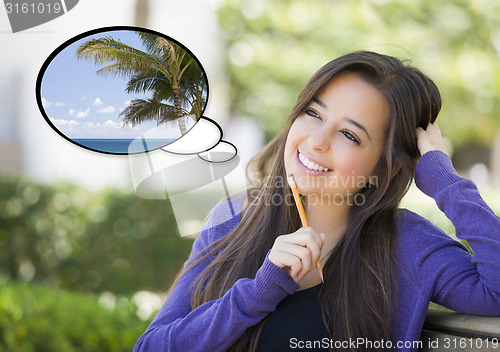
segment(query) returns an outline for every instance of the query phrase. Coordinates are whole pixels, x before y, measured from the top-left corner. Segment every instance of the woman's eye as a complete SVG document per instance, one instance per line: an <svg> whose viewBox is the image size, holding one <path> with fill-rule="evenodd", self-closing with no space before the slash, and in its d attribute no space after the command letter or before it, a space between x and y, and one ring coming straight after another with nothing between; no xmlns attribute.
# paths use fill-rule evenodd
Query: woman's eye
<svg viewBox="0 0 500 352"><path fill-rule="evenodd" d="M306 108L305 113L308 115L315 118L321 119L321 118L317 112L315 110L311 109L307 109Z"/></svg>
<svg viewBox="0 0 500 352"><path fill-rule="evenodd" d="M350 132L345 130L341 130L343 131L340 131L345 137L358 145L360 144L360 142L358 138Z"/></svg>

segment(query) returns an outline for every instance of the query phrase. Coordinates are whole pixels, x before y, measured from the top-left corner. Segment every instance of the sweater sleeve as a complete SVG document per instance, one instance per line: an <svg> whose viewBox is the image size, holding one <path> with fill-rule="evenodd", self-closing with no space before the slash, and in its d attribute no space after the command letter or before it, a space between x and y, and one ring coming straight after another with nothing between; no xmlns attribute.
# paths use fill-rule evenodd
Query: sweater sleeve
<svg viewBox="0 0 500 352"><path fill-rule="evenodd" d="M447 155L439 151L432 151L423 155L417 164L415 181L418 187L426 194L434 198L439 208L452 222L456 231L456 237L467 241L473 252L473 255L463 246L433 226L421 226L420 230L426 231L415 234L418 247L416 260L417 276L433 301L461 313L494 316L500 316L500 219L483 200L473 182L458 175Z"/></svg>
<svg viewBox="0 0 500 352"><path fill-rule="evenodd" d="M165 303L151 324L137 342L133 351L225 351L238 340L248 327L255 325L276 308L277 304L288 295L296 291L299 287L291 277L282 269L272 263L267 257L253 279L241 278L219 299L208 301L192 311L190 302L193 291L191 285L196 276L205 269L214 257L208 257L200 263L184 272L180 278L173 287ZM188 260L184 266L185 270L190 262L203 255L210 244L233 229L232 223L235 219L222 223L216 219L227 217L221 207L217 206L198 237L194 242L192 251Z"/></svg>

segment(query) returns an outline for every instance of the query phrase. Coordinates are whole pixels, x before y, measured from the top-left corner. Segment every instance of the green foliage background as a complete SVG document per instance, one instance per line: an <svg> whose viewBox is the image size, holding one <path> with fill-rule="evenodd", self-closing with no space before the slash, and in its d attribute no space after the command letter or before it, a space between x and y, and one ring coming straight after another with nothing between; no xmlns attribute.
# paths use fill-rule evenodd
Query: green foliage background
<svg viewBox="0 0 500 352"><path fill-rule="evenodd" d="M93 193L82 187L68 184L43 185L19 176L2 176L0 180L0 317L0 351L130 351L138 338L145 330L148 324L132 300L133 294L140 290L166 292L189 253L193 239L180 237L169 201L142 199L131 193L123 193L115 189ZM113 297L114 307L110 308L100 303L99 298L104 291Z"/></svg>
<svg viewBox="0 0 500 352"><path fill-rule="evenodd" d="M0 291L0 350L9 351L130 351L148 324L139 319L136 308L129 297L138 290L166 291L190 251L192 239L180 238L169 202L165 200L148 200L114 190L92 193L81 187L65 184L43 185L18 177L2 177L0 181L0 240L0 272L3 278ZM118 296L116 307L108 310L99 303L98 294L104 290Z"/></svg>
<svg viewBox="0 0 500 352"><path fill-rule="evenodd" d="M158 200L142 199L131 193L121 193L117 189L93 193L82 187L67 184L43 185L19 177L5 177L0 179L0 247L0 271L6 277L51 285L58 288L87 292L110 291L114 293L129 294L141 290L161 291L167 289L180 268L180 264L187 258L192 245L192 239L181 238L168 200Z"/></svg>
<svg viewBox="0 0 500 352"><path fill-rule="evenodd" d="M328 61L345 53L358 50L371 50L410 60L434 80L442 91L444 106L438 122L456 147L469 140L490 146L500 126L500 28L500 2L493 0L456 0L444 1L422 0L413 1L399 0L333 0L319 1L285 0L272 1L258 0L225 0L218 10L218 18L228 43L229 57L227 66L231 96L230 101L233 114L250 116L260 121L266 130L268 139L275 135L282 125L302 88L313 73Z"/></svg>
<svg viewBox="0 0 500 352"><path fill-rule="evenodd" d="M0 279L0 351L33 352L63 351L67 352L86 351L112 352L131 351L137 339L144 331L146 327L146 323L140 320L135 313L136 306L124 297L114 309L108 309L100 305L93 296L62 291L21 282L6 282Z"/></svg>

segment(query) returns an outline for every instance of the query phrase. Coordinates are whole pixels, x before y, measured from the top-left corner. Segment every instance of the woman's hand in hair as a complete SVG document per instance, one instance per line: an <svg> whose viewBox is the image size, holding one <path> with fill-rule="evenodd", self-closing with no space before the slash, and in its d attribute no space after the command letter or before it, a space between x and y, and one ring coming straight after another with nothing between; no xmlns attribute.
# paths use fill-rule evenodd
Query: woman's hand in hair
<svg viewBox="0 0 500 352"><path fill-rule="evenodd" d="M437 124L433 124L429 123L429 124L425 130L420 127L416 128L417 141L417 145L421 155L424 155L426 152L434 150L439 150L447 154L445 144L439 128Z"/></svg>
<svg viewBox="0 0 500 352"><path fill-rule="evenodd" d="M277 237L273 246L269 254L269 260L277 266L284 269L297 283L312 269L314 268L320 256L322 247L325 239L325 234L319 234L311 227L303 227L293 233Z"/></svg>

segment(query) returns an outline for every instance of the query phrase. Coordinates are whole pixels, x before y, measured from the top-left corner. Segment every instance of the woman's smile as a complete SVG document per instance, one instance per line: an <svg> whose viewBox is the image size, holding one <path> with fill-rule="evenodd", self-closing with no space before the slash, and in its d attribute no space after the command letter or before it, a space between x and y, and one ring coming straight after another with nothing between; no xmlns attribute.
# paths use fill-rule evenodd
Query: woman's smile
<svg viewBox="0 0 500 352"><path fill-rule="evenodd" d="M333 171L326 166L322 164L317 162L313 159L307 156L302 152L299 150L297 150L297 154L296 161L298 162L299 166L302 166L303 171L309 173L307 174L316 175L323 175Z"/></svg>

